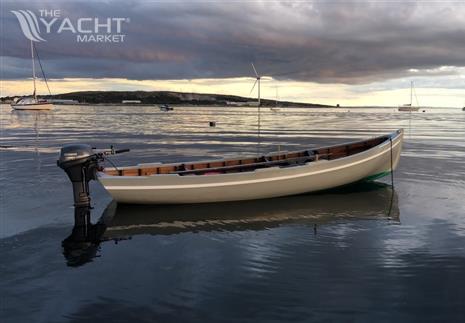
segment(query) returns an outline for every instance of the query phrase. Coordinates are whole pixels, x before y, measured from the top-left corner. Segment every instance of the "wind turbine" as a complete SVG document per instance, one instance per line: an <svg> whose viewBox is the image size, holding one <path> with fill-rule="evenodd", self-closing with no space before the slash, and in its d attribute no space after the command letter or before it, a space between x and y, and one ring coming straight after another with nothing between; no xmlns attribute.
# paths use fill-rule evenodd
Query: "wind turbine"
<svg viewBox="0 0 465 323"><path fill-rule="evenodd" d="M258 82L258 96L257 115L257 129L258 145L257 150L259 155L260 153L260 142L261 122L261 116L260 103L261 105L260 98L260 83L261 77L257 72L253 63L251 63L251 65L255 74L256 78L256 79L250 92L249 96L253 91Z"/></svg>
<svg viewBox="0 0 465 323"><path fill-rule="evenodd" d="M253 63L251 63L251 65L255 74L256 78L256 81L255 81L253 86L251 90L249 95L251 94L258 82L258 106L260 106L260 82L261 78L258 74Z"/></svg>

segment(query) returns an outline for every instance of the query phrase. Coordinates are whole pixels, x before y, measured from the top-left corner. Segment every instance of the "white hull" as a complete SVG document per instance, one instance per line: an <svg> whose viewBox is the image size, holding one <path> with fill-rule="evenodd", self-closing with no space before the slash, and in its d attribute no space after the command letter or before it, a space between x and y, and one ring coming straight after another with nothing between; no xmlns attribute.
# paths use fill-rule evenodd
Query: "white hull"
<svg viewBox="0 0 465 323"><path fill-rule="evenodd" d="M177 174L157 174L149 176L114 176L99 172L98 176L99 180L115 200L122 203L145 204L163 204L200 203L260 199L299 194L318 191L336 187L367 179L372 179L384 176L390 173L398 164L402 147L403 131L399 130L391 135L391 138L372 148L346 157L332 160L320 160L293 167L271 167L244 172L195 176L181 176Z"/></svg>
<svg viewBox="0 0 465 323"><path fill-rule="evenodd" d="M11 104L11 107L16 110L52 110L53 108L54 107L52 103L39 103L35 104Z"/></svg>

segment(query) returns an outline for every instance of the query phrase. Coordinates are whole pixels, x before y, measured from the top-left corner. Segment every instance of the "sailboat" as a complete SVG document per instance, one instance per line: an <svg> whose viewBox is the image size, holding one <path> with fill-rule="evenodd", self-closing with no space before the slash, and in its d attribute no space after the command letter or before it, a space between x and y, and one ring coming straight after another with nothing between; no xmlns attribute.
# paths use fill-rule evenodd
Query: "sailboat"
<svg viewBox="0 0 465 323"><path fill-rule="evenodd" d="M275 107L271 107L270 110L274 112L279 112L280 110L280 108L278 106L278 88L276 85L276 94Z"/></svg>
<svg viewBox="0 0 465 323"><path fill-rule="evenodd" d="M11 107L16 110L49 110L53 109L53 104L43 99L38 99L36 93L36 82L35 67L34 46L31 40L31 49L32 67L32 71L33 87L34 91L31 97L26 97L22 98L16 102L11 104ZM44 75L45 83L46 82L45 75ZM47 86L48 88L48 83Z"/></svg>
<svg viewBox="0 0 465 323"><path fill-rule="evenodd" d="M413 106L413 80L411 83L410 100L410 104L405 104L401 106L398 107L398 111L408 112L417 111L419 110L419 107L417 106Z"/></svg>

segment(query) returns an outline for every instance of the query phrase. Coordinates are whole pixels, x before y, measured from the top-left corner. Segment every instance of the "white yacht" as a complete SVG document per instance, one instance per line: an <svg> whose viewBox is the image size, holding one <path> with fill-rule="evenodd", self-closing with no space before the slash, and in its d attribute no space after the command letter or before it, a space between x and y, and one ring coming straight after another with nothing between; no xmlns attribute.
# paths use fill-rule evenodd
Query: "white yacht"
<svg viewBox="0 0 465 323"><path fill-rule="evenodd" d="M16 110L49 110L53 109L53 104L43 99L38 99L36 95L36 82L35 67L34 50L34 46L31 40L31 48L32 68L33 89L34 89L32 96L22 98L15 102L11 104L11 107Z"/></svg>
<svg viewBox="0 0 465 323"><path fill-rule="evenodd" d="M401 106L398 107L398 111L407 112L418 111L419 109L419 107L417 106L413 106L413 80L411 83L410 99L410 103L409 104L405 104Z"/></svg>

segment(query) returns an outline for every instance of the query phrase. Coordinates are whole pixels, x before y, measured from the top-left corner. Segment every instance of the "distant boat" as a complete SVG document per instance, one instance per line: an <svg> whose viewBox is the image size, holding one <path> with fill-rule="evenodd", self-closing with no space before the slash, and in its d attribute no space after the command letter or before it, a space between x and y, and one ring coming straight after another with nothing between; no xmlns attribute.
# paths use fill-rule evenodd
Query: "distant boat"
<svg viewBox="0 0 465 323"><path fill-rule="evenodd" d="M162 104L164 105L159 106L161 112L162 111L170 111L175 110L167 104Z"/></svg>
<svg viewBox="0 0 465 323"><path fill-rule="evenodd" d="M53 104L43 99L38 99L36 95L36 80L35 69L34 46L31 40L31 46L32 68L33 89L33 93L31 97L25 97L18 100L17 102L10 104L13 109L18 110L49 110L53 109ZM47 86L48 88L48 83Z"/></svg>
<svg viewBox="0 0 465 323"><path fill-rule="evenodd" d="M114 167L102 168L98 162L105 159L104 155L95 151L89 145L69 145L62 148L58 165L65 170L72 179L75 192L75 205L89 202L88 191L82 191L82 187L87 187L89 179L98 179L104 187L116 201L124 203L141 204L165 204L198 203L260 199L292 195L324 190L364 180L373 180L390 174L398 165L403 141L403 129L389 134L365 140L337 145L290 152L280 152L248 157L166 164L142 164L126 167ZM86 172L90 173L83 177L78 177Z"/></svg>
<svg viewBox="0 0 465 323"><path fill-rule="evenodd" d="M18 110L49 110L53 109L54 105L46 100L41 100L34 96L32 97L21 98L18 102L10 104L13 109Z"/></svg>
<svg viewBox="0 0 465 323"><path fill-rule="evenodd" d="M276 94L275 107L271 107L270 110L273 112L279 112L280 110L280 108L278 106L278 88L276 85Z"/></svg>
<svg viewBox="0 0 465 323"><path fill-rule="evenodd" d="M403 105L398 107L398 111L407 112L418 111L419 109L419 107L417 107L413 106L413 80L411 83L410 99L410 103L409 104L405 104Z"/></svg>
<svg viewBox="0 0 465 323"><path fill-rule="evenodd" d="M419 110L419 107L414 107L408 104L398 107L398 111L404 112L408 112L417 111Z"/></svg>

